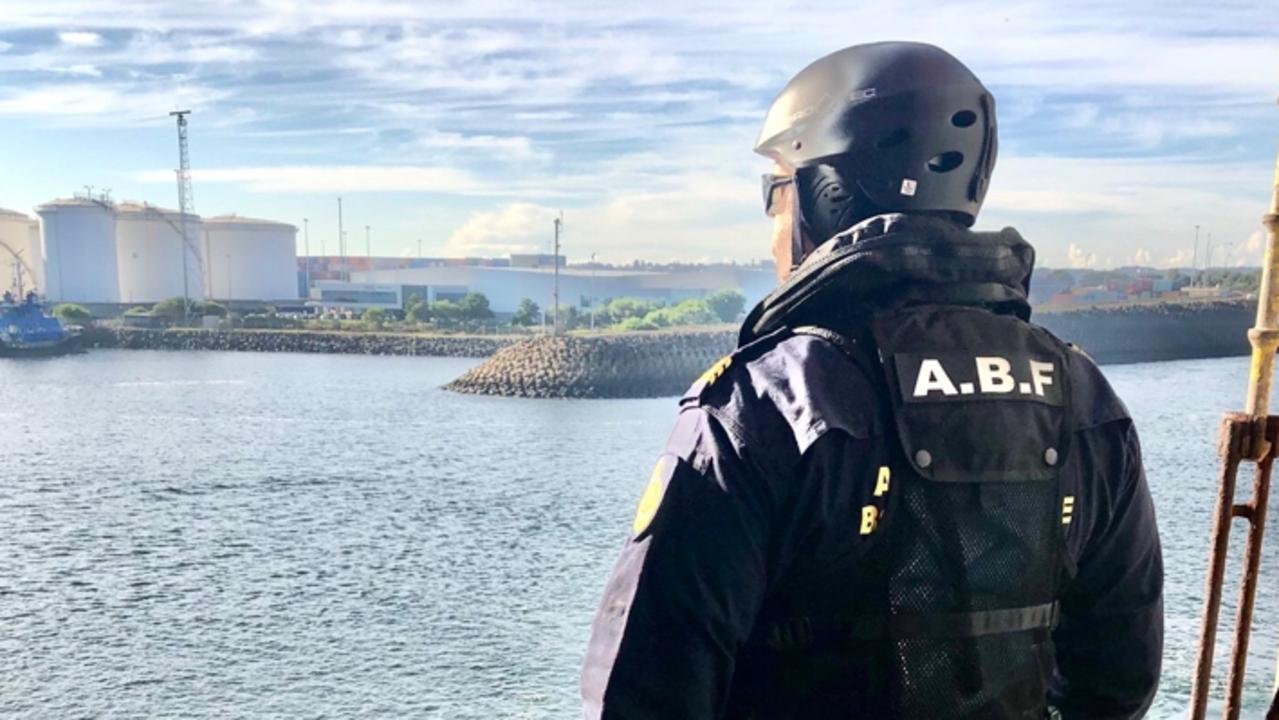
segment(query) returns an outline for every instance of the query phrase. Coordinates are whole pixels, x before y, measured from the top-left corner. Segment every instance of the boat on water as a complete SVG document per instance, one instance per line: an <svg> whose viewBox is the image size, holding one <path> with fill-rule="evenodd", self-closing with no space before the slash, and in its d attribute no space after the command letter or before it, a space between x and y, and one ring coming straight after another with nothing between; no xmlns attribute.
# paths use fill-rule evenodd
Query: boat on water
<svg viewBox="0 0 1279 720"><path fill-rule="evenodd" d="M33 293L29 293L24 300L18 302L11 293L6 292L0 302L0 357L42 357L62 355L81 351L78 330L64 326L60 320L47 312L44 306Z"/></svg>

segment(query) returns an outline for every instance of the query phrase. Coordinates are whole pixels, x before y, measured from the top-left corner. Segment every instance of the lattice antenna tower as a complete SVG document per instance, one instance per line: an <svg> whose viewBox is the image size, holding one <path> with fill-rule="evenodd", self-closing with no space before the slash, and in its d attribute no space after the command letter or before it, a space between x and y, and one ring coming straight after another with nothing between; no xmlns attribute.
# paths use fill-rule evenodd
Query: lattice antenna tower
<svg viewBox="0 0 1279 720"><path fill-rule="evenodd" d="M183 298L184 296L183 314L184 322L187 318L190 304L188 258L192 243L189 228L189 217L193 210L193 192L191 178L188 139L188 125L187 116L192 111L186 110L178 110L170 113L176 120L179 149L179 168L175 171L177 181L182 245Z"/></svg>

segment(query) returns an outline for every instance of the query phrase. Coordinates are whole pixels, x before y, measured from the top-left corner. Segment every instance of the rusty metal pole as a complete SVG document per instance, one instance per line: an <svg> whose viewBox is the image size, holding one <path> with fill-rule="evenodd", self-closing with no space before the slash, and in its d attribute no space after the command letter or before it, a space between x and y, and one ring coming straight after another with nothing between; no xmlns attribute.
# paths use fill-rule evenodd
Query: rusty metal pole
<svg viewBox="0 0 1279 720"><path fill-rule="evenodd" d="M1190 718L1202 720L1206 714L1231 523L1236 516L1249 522L1234 639L1227 682L1224 718L1237 720L1242 707L1242 693L1268 503L1274 447L1279 444L1279 418L1268 416L1276 352L1279 347L1279 177L1279 161L1277 157L1271 208L1262 221L1267 233L1255 327L1247 333L1253 351L1245 413L1228 413L1222 423L1219 445L1222 467L1215 515L1197 667L1193 685ZM1244 459L1257 463L1252 500L1242 504L1234 503L1238 469Z"/></svg>

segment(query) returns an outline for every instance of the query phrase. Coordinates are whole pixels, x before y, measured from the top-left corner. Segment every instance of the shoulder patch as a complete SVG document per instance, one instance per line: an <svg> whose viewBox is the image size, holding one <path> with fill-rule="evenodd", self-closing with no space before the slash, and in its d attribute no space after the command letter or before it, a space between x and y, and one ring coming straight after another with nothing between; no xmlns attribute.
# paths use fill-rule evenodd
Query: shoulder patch
<svg viewBox="0 0 1279 720"><path fill-rule="evenodd" d="M731 365L733 360L733 355L731 354L722 358L704 372L698 379L697 383L704 383L709 386L715 383Z"/></svg>
<svg viewBox="0 0 1279 720"><path fill-rule="evenodd" d="M650 476L649 480L641 497L632 526L632 535L636 540L647 531L659 508L667 486L677 465L677 458L669 454L663 454L658 460Z"/></svg>
<svg viewBox="0 0 1279 720"><path fill-rule="evenodd" d="M698 377L693 383L683 397L682 402L701 399L707 389L713 386L725 373L732 364L736 352L720 359Z"/></svg>
<svg viewBox="0 0 1279 720"><path fill-rule="evenodd" d="M1067 344L1069 349L1083 356L1095 364L1096 362L1094 358L1084 350L1081 346L1072 342Z"/></svg>

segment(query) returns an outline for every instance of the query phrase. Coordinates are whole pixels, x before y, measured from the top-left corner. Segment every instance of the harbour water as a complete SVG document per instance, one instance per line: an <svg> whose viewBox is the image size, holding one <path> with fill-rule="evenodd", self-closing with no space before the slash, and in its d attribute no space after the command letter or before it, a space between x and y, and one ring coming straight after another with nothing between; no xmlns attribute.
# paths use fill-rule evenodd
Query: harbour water
<svg viewBox="0 0 1279 720"><path fill-rule="evenodd" d="M102 351L74 357L0 364L0 717L277 717L576 718L577 676L591 616L645 480L673 420L673 400L543 401L455 395L437 389L475 363L469 360L289 354ZM1110 366L1107 373L1138 419L1166 550L1168 634L1163 685L1152 718L1182 717L1188 697L1217 469L1214 445L1220 414L1242 404L1247 358ZM1253 718L1263 713L1279 641L1279 529L1267 547L1248 683Z"/></svg>

